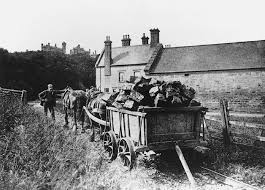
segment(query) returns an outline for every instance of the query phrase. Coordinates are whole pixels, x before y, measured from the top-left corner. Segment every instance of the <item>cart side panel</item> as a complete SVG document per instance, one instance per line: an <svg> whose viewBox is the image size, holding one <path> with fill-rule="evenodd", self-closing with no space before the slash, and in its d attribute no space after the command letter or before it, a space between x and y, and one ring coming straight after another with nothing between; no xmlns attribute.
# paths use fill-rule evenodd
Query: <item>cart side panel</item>
<svg viewBox="0 0 265 190"><path fill-rule="evenodd" d="M194 129L196 122L196 113L194 112L154 112L148 115L148 141L149 143L160 142L172 141L181 140L188 140L195 139L196 135L196 133Z"/></svg>
<svg viewBox="0 0 265 190"><path fill-rule="evenodd" d="M120 123L120 116L119 112L113 111L111 109L110 113L111 127L112 128L116 135L117 133L119 136L120 132L120 126L121 128Z"/></svg>
<svg viewBox="0 0 265 190"><path fill-rule="evenodd" d="M196 115L196 119L195 123L194 130L196 134L196 140L199 140L200 136L201 128L202 117L201 112L197 112Z"/></svg>
<svg viewBox="0 0 265 190"><path fill-rule="evenodd" d="M128 137L129 138L138 146L146 145L147 144L146 129L146 121L145 117L141 114L135 114L132 112L124 112L120 110L116 110L112 109L107 111L109 111L109 118L111 126L111 128L118 136L120 138Z"/></svg>
<svg viewBox="0 0 265 190"><path fill-rule="evenodd" d="M142 117L129 114L126 114L128 119L129 119L129 122L127 122L127 128L130 132L130 135L125 136L128 137L129 137L138 145L136 146L143 145L144 141L143 137L144 133L143 131L144 127L144 118Z"/></svg>

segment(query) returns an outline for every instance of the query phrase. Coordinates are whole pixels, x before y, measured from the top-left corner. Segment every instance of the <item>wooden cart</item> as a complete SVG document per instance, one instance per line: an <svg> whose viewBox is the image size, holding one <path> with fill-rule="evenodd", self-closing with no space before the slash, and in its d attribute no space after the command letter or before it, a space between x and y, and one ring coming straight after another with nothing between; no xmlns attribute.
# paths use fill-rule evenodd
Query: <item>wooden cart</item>
<svg viewBox="0 0 265 190"><path fill-rule="evenodd" d="M139 108L137 112L111 107L107 107L106 112L106 121L101 120L92 115L86 107L84 108L90 120L92 120L105 128L103 135L103 145L108 154L109 159L113 160L119 157L123 165L131 169L134 165L136 158L136 153L151 150L158 152L171 149L175 149L177 153L190 182L194 186L196 184L182 153L181 148L193 148L199 151L208 149L202 146L201 147L200 134L204 132L204 124L201 132L201 123L207 108L198 106L194 107L169 108L145 107Z"/></svg>
<svg viewBox="0 0 265 190"><path fill-rule="evenodd" d="M139 111L130 111L122 109L118 109L113 107L107 107L107 120L109 127L109 131L105 132L103 139L105 149L109 152L109 159L113 160L118 156L119 156L124 165L132 169L136 158L136 153L145 151L152 150L157 152L170 149L175 149L176 145L182 148L186 147L193 148L200 146L200 133L202 113L206 108L201 107L163 108L145 107L140 108Z"/></svg>

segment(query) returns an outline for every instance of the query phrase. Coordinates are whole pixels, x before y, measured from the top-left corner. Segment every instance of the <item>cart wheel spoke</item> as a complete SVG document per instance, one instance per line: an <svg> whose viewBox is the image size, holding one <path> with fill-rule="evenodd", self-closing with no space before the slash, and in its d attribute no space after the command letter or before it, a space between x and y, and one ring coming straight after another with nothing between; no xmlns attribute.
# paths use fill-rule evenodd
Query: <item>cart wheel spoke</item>
<svg viewBox="0 0 265 190"><path fill-rule="evenodd" d="M108 159L110 160L114 160L117 156L117 151L118 153L117 148L116 137L113 131L108 131L110 132L105 133L103 137L103 146L104 148L108 154Z"/></svg>
<svg viewBox="0 0 265 190"><path fill-rule="evenodd" d="M104 147L107 146L105 147L112 146L113 146L113 143L111 142L104 142Z"/></svg>
<svg viewBox="0 0 265 190"><path fill-rule="evenodd" d="M125 150L124 146L119 146L119 153L123 153Z"/></svg>
<svg viewBox="0 0 265 190"><path fill-rule="evenodd" d="M118 154L120 158L122 165L127 167L131 170L135 161L136 156L134 151L133 144L129 139L124 138L120 140L118 150Z"/></svg>
<svg viewBox="0 0 265 190"><path fill-rule="evenodd" d="M131 160L131 156L125 155L126 165L126 166L130 166Z"/></svg>
<svg viewBox="0 0 265 190"><path fill-rule="evenodd" d="M113 147L111 146L107 146L106 149L108 152L113 150Z"/></svg>
<svg viewBox="0 0 265 190"><path fill-rule="evenodd" d="M132 154L129 152L124 152L123 154L126 156L130 156Z"/></svg>
<svg viewBox="0 0 265 190"><path fill-rule="evenodd" d="M112 154L113 150L113 148L112 147L108 147L109 158Z"/></svg>

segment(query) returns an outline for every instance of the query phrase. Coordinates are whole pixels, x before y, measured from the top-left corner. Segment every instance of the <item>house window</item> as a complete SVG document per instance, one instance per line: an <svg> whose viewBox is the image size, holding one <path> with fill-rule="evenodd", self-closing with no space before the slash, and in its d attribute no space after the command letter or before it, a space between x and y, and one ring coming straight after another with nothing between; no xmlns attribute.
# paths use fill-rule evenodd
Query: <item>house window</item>
<svg viewBox="0 0 265 190"><path fill-rule="evenodd" d="M119 82L125 82L125 72L119 72Z"/></svg>
<svg viewBox="0 0 265 190"><path fill-rule="evenodd" d="M141 75L140 71L134 71L134 75L135 79L138 78L142 77L141 76Z"/></svg>

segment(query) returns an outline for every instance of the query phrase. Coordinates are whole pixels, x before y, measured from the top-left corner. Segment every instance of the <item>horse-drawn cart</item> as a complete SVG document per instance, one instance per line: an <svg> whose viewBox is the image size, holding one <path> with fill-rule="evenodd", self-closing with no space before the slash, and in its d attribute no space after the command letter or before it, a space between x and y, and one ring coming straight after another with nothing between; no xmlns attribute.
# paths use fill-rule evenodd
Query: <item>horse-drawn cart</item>
<svg viewBox="0 0 265 190"><path fill-rule="evenodd" d="M103 135L103 141L104 147L108 154L110 160L115 160L118 156L125 167L133 168L136 158L136 153L152 150L158 152L171 149L176 150L184 168L189 178L190 172L180 148L194 148L198 149L198 147L203 148L200 141L201 125L202 119L205 111L205 107L196 106L194 107L164 108L160 107L142 107L137 110L139 111L131 111L123 109L119 109L112 107L106 107L106 122L101 122L100 124L106 126L107 130ZM92 119L95 119L86 108L86 111ZM95 121L99 122L99 120Z"/></svg>
<svg viewBox="0 0 265 190"><path fill-rule="evenodd" d="M119 156L125 165L132 169L136 156L136 152L141 152L151 150L158 152L170 149L175 149L176 144L183 148L187 147L194 148L200 145L200 132L203 107L193 107L171 108L164 108L144 107L140 108L138 112L115 108L113 107L107 107L107 120L110 126L109 131L105 132L103 139L105 148L109 153L110 160L112 160Z"/></svg>

